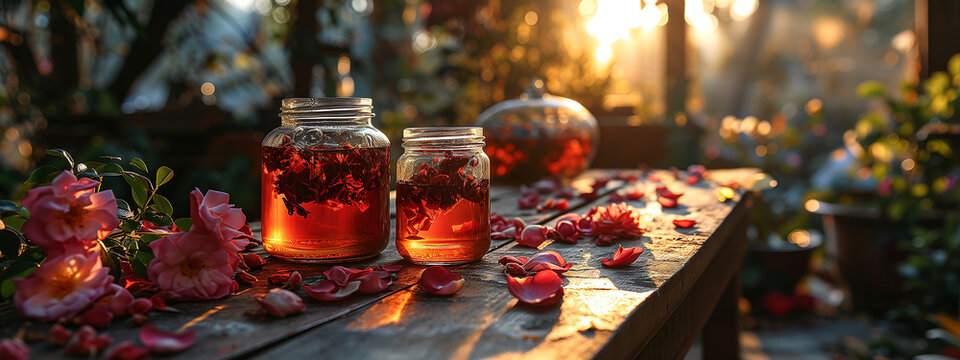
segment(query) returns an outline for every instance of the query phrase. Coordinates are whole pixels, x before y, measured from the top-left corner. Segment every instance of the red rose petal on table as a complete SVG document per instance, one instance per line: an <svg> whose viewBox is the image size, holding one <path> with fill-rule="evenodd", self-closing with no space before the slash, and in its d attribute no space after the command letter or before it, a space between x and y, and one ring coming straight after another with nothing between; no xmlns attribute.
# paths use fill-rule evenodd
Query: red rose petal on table
<svg viewBox="0 0 960 360"><path fill-rule="evenodd" d="M50 329L47 340L50 343L54 345L63 346L67 344L71 338L73 334L72 332L61 324L57 323Z"/></svg>
<svg viewBox="0 0 960 360"><path fill-rule="evenodd" d="M305 310L306 306L302 299L296 294L288 290L279 288L275 288L270 290L266 295L254 297L255 300L267 314L280 318L299 313Z"/></svg>
<svg viewBox="0 0 960 360"><path fill-rule="evenodd" d="M507 274L507 286L510 293L521 302L526 304L538 306L544 306L554 304L558 302L562 299L563 293L562 280L556 272L548 270L538 272L535 276L530 276L518 279Z"/></svg>
<svg viewBox="0 0 960 360"><path fill-rule="evenodd" d="M575 222L568 220L561 220L556 223L555 227L552 231L548 231L548 238L571 244L576 244L580 237L580 232Z"/></svg>
<svg viewBox="0 0 960 360"><path fill-rule="evenodd" d="M517 242L520 245L536 248L546 240L546 236L547 228L543 226L539 225L528 225L522 232L520 238Z"/></svg>
<svg viewBox="0 0 960 360"><path fill-rule="evenodd" d="M510 255L506 255L502 257L497 261L502 265L506 265L510 263L514 263L522 265L523 264L527 262L528 258L524 257L515 257Z"/></svg>
<svg viewBox="0 0 960 360"><path fill-rule="evenodd" d="M695 225L697 221L690 219L676 219L672 221L674 225L680 228L689 228Z"/></svg>
<svg viewBox="0 0 960 360"><path fill-rule="evenodd" d="M263 258L256 254L252 253L241 254L243 262L246 266L252 269L261 267L267 262Z"/></svg>
<svg viewBox="0 0 960 360"><path fill-rule="evenodd" d="M138 314L142 315L147 313L151 311L153 307L153 303L150 299L144 298L137 298L132 301L129 308L129 313L134 315Z"/></svg>
<svg viewBox="0 0 960 360"><path fill-rule="evenodd" d="M356 277L368 274L374 270L370 268L368 268L361 270L354 269L341 266L333 266L332 268L324 272L323 274L327 280L331 280L338 286L344 286Z"/></svg>
<svg viewBox="0 0 960 360"><path fill-rule="evenodd" d="M564 258L558 253L554 251L545 251L536 254L523 264L523 269L529 272L533 272L545 270L551 270L559 273L566 272L573 265L566 262Z"/></svg>
<svg viewBox="0 0 960 360"><path fill-rule="evenodd" d="M124 341L109 351L106 355L106 360L134 360L149 358L150 352L148 349L134 345L132 341Z"/></svg>
<svg viewBox="0 0 960 360"><path fill-rule="evenodd" d="M643 192L636 189L627 192L625 195L628 200L632 200L634 201L642 199L645 194Z"/></svg>
<svg viewBox="0 0 960 360"><path fill-rule="evenodd" d="M336 301L347 297L358 291L362 281L350 281L344 286L338 286L334 281L327 279L313 286L302 285L302 288L309 296L317 300L324 301Z"/></svg>
<svg viewBox="0 0 960 360"><path fill-rule="evenodd" d="M148 323L141 328L139 336L140 340L152 353L161 354L170 354L184 351L193 345L196 339L196 331L192 329L179 333L173 333L161 330Z"/></svg>
<svg viewBox="0 0 960 360"><path fill-rule="evenodd" d="M352 279L352 281L360 281L361 283L358 292L362 294L369 294L378 293L386 289L392 282L392 275L385 271L373 271L363 275L357 276Z"/></svg>
<svg viewBox="0 0 960 360"><path fill-rule="evenodd" d="M576 213L568 213L561 216L557 219L558 222L563 221L570 221L576 224L582 217L580 214Z"/></svg>
<svg viewBox="0 0 960 360"><path fill-rule="evenodd" d="M465 281L461 276L448 270L441 266L430 266L422 272L419 280L419 284L422 289L427 292L438 295L451 295L459 291L463 286Z"/></svg>
<svg viewBox="0 0 960 360"><path fill-rule="evenodd" d="M688 176L686 179L686 183L691 185L699 183L701 180L702 179L698 176Z"/></svg>
<svg viewBox="0 0 960 360"><path fill-rule="evenodd" d="M677 199L683 195L683 193L675 193L666 188L666 186L658 186L656 191L658 196L660 197L672 199Z"/></svg>
<svg viewBox="0 0 960 360"><path fill-rule="evenodd" d="M108 348L113 340L107 335L97 335L96 331L90 326L83 326L77 331L71 339L66 349L66 353L70 355L83 356L100 353Z"/></svg>
<svg viewBox="0 0 960 360"><path fill-rule="evenodd" d="M577 191L573 188L569 186L565 186L558 191L556 195L557 197L565 199L572 199L577 196Z"/></svg>
<svg viewBox="0 0 960 360"><path fill-rule="evenodd" d="M613 256L609 259L602 259L601 261L604 266L609 267L625 267L631 264L640 256L644 249L640 247L633 247L625 249L620 245Z"/></svg>
<svg viewBox="0 0 960 360"><path fill-rule="evenodd" d="M97 328L103 328L110 324L114 317L114 315L107 306L97 304L74 319L74 323L78 325L88 325Z"/></svg>
<svg viewBox="0 0 960 360"><path fill-rule="evenodd" d="M675 208L677 205L677 201L675 198L659 197L658 198L658 202L665 208Z"/></svg>
<svg viewBox="0 0 960 360"><path fill-rule="evenodd" d="M527 273L527 271L523 269L523 265L516 263L507 263L505 266L505 272L508 274L516 276L525 276Z"/></svg>

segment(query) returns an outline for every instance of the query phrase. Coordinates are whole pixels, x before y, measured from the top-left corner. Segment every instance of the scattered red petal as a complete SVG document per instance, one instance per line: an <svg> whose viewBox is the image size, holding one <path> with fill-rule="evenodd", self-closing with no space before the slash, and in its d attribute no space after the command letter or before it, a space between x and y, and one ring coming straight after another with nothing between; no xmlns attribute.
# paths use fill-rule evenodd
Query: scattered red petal
<svg viewBox="0 0 960 360"><path fill-rule="evenodd" d="M84 326L76 332L66 348L66 353L70 355L81 356L88 356L101 353L109 347L112 342L111 338L107 335L97 335L96 331L90 326Z"/></svg>
<svg viewBox="0 0 960 360"><path fill-rule="evenodd" d="M542 194L547 194L555 191L560 188L561 184L557 179L550 177L545 177L533 184L533 189Z"/></svg>
<svg viewBox="0 0 960 360"><path fill-rule="evenodd" d="M522 231L520 239L516 241L519 245L531 247L536 248L546 240L547 228L543 226L539 225L529 225Z"/></svg>
<svg viewBox="0 0 960 360"><path fill-rule="evenodd" d="M689 228L695 225L697 221L690 219L675 219L674 221L673 219L673 223L676 227L683 228Z"/></svg>
<svg viewBox="0 0 960 360"><path fill-rule="evenodd" d="M535 272L545 270L551 270L560 273L565 272L571 268L572 264L566 262L564 258L558 253L554 251L544 251L536 254L523 264L523 269L528 272Z"/></svg>
<svg viewBox="0 0 960 360"><path fill-rule="evenodd" d="M701 180L702 179L698 176L688 176L686 179L686 183L691 185L699 183Z"/></svg>
<svg viewBox="0 0 960 360"><path fill-rule="evenodd" d="M502 257L497 261L502 265L505 265L510 263L514 263L522 265L523 264L527 262L528 258L524 257L515 257L511 255L506 255Z"/></svg>
<svg viewBox="0 0 960 360"><path fill-rule="evenodd" d="M159 329L148 323L141 328L139 336L140 340L152 353L161 354L169 354L181 352L187 349L193 345L196 339L196 331L193 329L179 333L172 333Z"/></svg>
<svg viewBox="0 0 960 360"><path fill-rule="evenodd" d="M621 245L616 251L610 259L602 259L601 261L604 266L616 268L617 267L625 267L631 264L640 256L644 249L640 247L633 247L624 249Z"/></svg>
<svg viewBox="0 0 960 360"><path fill-rule="evenodd" d="M598 244L610 242L617 238L639 238L643 235L644 230L640 222L640 210L624 203L615 203L607 206L600 206L592 208L582 220L578 224L580 231L586 235L594 235L598 236Z"/></svg>
<svg viewBox="0 0 960 360"><path fill-rule="evenodd" d="M115 293L103 297L101 300L105 302L115 317L123 316L127 314L129 305L134 299L133 295L127 289L115 284L110 284Z"/></svg>
<svg viewBox="0 0 960 360"><path fill-rule="evenodd" d="M88 325L98 329L108 326L115 316L107 306L97 304L78 316L74 320L74 324L81 325Z"/></svg>
<svg viewBox="0 0 960 360"><path fill-rule="evenodd" d="M336 285L341 287L346 285L349 282L359 276L365 275L373 271L374 269L368 268L361 270L343 267L344 266L333 266L332 268L324 272L323 274L327 280L333 281Z"/></svg>
<svg viewBox="0 0 960 360"><path fill-rule="evenodd" d="M124 341L109 351L106 356L106 360L138 360L147 358L151 353L145 348L134 345L132 341Z"/></svg>
<svg viewBox="0 0 960 360"><path fill-rule="evenodd" d="M526 225L522 219L516 218L507 220L497 213L492 213L490 221L491 235L491 239L500 240L519 240L521 233Z"/></svg>
<svg viewBox="0 0 960 360"><path fill-rule="evenodd" d="M137 298L131 302L128 310L130 314L146 314L151 311L153 307L153 303L150 299L144 298Z"/></svg>
<svg viewBox="0 0 960 360"><path fill-rule="evenodd" d="M263 266L267 262L263 258L256 254L252 253L242 254L242 259L244 264L248 267L252 269L258 268Z"/></svg>
<svg viewBox="0 0 960 360"><path fill-rule="evenodd" d="M518 207L521 209L531 209L536 208L540 201L540 197L538 193L532 193L519 198L518 199Z"/></svg>
<svg viewBox="0 0 960 360"><path fill-rule="evenodd" d="M653 175L651 175L647 177L647 180L653 182L660 182L662 181L660 177Z"/></svg>
<svg viewBox="0 0 960 360"><path fill-rule="evenodd" d="M551 229L548 229L547 238L570 244L576 244L581 235L576 222L564 219L566 220L559 220L556 224L555 228Z"/></svg>
<svg viewBox="0 0 960 360"><path fill-rule="evenodd" d="M510 293L521 302L529 305L544 306L554 304L562 300L563 293L562 280L556 272L548 270L538 272L535 276L530 276L518 279L507 274L507 286Z"/></svg>
<svg viewBox="0 0 960 360"><path fill-rule="evenodd" d="M527 273L527 271L523 269L523 265L516 263L507 263L505 266L505 272L508 274L516 276L525 276Z"/></svg>
<svg viewBox="0 0 960 360"><path fill-rule="evenodd" d="M601 234L596 238L595 243L599 246L609 246L611 245L615 242L617 237L615 235L607 234Z"/></svg>
<svg viewBox="0 0 960 360"><path fill-rule="evenodd" d="M656 190L658 197L660 197L672 199L677 199L683 195L683 193L675 193L671 191L665 186L660 185L662 186L658 186Z"/></svg>
<svg viewBox="0 0 960 360"><path fill-rule="evenodd" d="M0 340L0 359L9 360L29 360L30 356L30 348L26 345L24 341L18 338L14 338L12 339L4 339Z"/></svg>
<svg viewBox="0 0 960 360"><path fill-rule="evenodd" d="M562 188L555 194L559 198L567 199L571 199L576 198L578 194L577 191L573 188L569 186L566 186Z"/></svg>
<svg viewBox="0 0 960 360"><path fill-rule="evenodd" d="M303 285L302 289L311 297L317 300L324 301L335 301L340 300L349 296L356 292L359 288L361 283L360 281L352 281L343 286L338 286L334 281L327 279L313 286Z"/></svg>
<svg viewBox="0 0 960 360"><path fill-rule="evenodd" d="M235 278L237 281L252 285L256 284L258 280L256 276L253 275L248 272L241 269L237 271Z"/></svg>
<svg viewBox="0 0 960 360"><path fill-rule="evenodd" d="M54 345L63 346L67 344L70 340L73 334L72 332L61 324L57 322L50 330L47 339L48 342Z"/></svg>
<svg viewBox="0 0 960 360"><path fill-rule="evenodd" d="M374 271L354 277L351 281L360 281L360 286L357 291L362 294L371 294L378 293L386 289L392 282L392 275L385 271Z"/></svg>
<svg viewBox="0 0 960 360"><path fill-rule="evenodd" d="M441 266L430 266L423 271L419 280L419 284L422 289L427 292L438 295L451 295L459 291L463 286L465 281L460 275L452 272Z"/></svg>
<svg viewBox="0 0 960 360"><path fill-rule="evenodd" d="M675 198L659 197L658 196L658 201L661 205L662 207L667 208L676 208L677 204L677 200Z"/></svg>
<svg viewBox="0 0 960 360"><path fill-rule="evenodd" d="M254 297L254 299L266 313L276 317L284 317L302 312L306 309L306 305L298 295L289 290L278 288L273 288L266 295Z"/></svg>
<svg viewBox="0 0 960 360"><path fill-rule="evenodd" d="M812 296L808 294L804 293L800 293L793 296L792 303L794 308L801 311L810 311L814 308L816 303L816 299Z"/></svg>

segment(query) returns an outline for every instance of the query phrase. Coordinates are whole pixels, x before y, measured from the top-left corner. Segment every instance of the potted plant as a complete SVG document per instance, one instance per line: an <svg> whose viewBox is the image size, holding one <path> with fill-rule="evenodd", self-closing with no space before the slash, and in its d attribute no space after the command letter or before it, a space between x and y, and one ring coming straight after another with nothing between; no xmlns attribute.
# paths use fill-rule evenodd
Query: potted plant
<svg viewBox="0 0 960 360"><path fill-rule="evenodd" d="M844 149L837 151L832 172L828 178L836 186L832 189L810 193L804 205L806 210L822 215L828 246L836 257L842 275L854 293L854 297L878 299L875 295L896 294L901 287L897 266L908 254L904 253L902 243L913 238L918 229L941 228L948 214L957 212L960 201L960 189L957 185L960 167L960 54L950 60L947 72L936 73L921 84L904 84L899 97L892 96L879 82L871 81L859 85L858 93L861 97L876 100L871 110L863 114L855 126L844 134Z"/></svg>

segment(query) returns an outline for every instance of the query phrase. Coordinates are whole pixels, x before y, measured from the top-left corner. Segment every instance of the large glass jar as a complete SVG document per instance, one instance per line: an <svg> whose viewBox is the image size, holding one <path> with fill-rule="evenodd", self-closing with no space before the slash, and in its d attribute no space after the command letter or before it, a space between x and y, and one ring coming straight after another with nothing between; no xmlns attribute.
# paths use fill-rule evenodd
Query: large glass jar
<svg viewBox="0 0 960 360"><path fill-rule="evenodd" d="M521 98L501 102L486 110L478 116L477 125L483 127L486 140L485 152L491 158L492 172L495 179L511 182L529 182L545 176L552 176L562 180L573 178L589 167L595 156L599 140L599 129L595 117L578 102L567 98L545 94L543 81L535 78Z"/></svg>
<svg viewBox="0 0 960 360"><path fill-rule="evenodd" d="M480 127L448 127L444 128L406 128L403 134L404 153L397 161L397 218L396 241L398 252L406 259L415 263L429 265L466 263L478 260L486 254L490 245L489 177L490 173L489 159L483 152L484 139Z"/></svg>
<svg viewBox="0 0 960 360"><path fill-rule="evenodd" d="M270 132L262 142L262 234L264 248L269 255L296 262L335 262L355 260L374 256L384 249L389 239L389 139L371 124L373 106L370 98L294 98L282 100L281 126Z"/></svg>

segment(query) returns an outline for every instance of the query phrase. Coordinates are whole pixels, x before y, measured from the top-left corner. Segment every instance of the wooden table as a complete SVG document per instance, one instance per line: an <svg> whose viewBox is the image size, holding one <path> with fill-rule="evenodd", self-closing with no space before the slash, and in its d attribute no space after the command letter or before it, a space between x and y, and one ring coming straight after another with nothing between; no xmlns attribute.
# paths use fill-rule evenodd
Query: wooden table
<svg viewBox="0 0 960 360"><path fill-rule="evenodd" d="M259 279L254 287L244 287L235 295L218 301L174 303L183 313L151 312L151 322L165 330L197 329L198 339L193 347L173 358L190 359L223 358L291 359L310 358L335 359L393 359L540 358L557 359L604 358L681 358L701 333L704 357L728 359L739 357L737 311L740 263L746 247L745 228L753 193L738 192L736 199L721 203L716 196L718 182L749 182L758 172L752 169L712 171L713 180L690 186L665 171L647 172L660 178L674 190L685 193L676 209L662 209L652 196L654 184L642 177L637 184L647 195L640 201L627 202L644 210L647 231L641 240L620 241L625 246L642 246L646 250L632 266L623 270L602 268L600 260L611 256L617 246L601 247L586 239L575 245L545 243L540 247L559 252L574 266L565 276L565 294L561 304L539 309L519 305L506 289L506 279L497 260L504 255L528 256L538 251L495 239L489 253L480 262L452 268L467 280L462 290L453 297L433 297L421 291L416 284L423 267L403 263L392 244L376 259L344 265L359 268L382 264L405 264L395 283L384 292L376 295L356 295L339 302L317 302L298 291L309 305L305 313L281 319L249 314L259 308L252 298L268 291L267 276L298 269L311 285L328 266L314 266L272 261L255 274ZM518 187L493 187L491 209L507 217L522 217L527 223L550 224L562 213L518 209L516 199L520 193ZM609 194L627 185L614 179L592 200L573 200L570 211L585 213L593 206L609 204ZM11 337L25 322L8 303L0 307L0 336ZM137 338L137 328L117 319L107 330L116 343ZM31 345L35 359L64 357L63 350L40 343ZM574 186L585 190L597 176L611 176L613 171L592 170L579 177ZM682 217L696 219L698 224L692 229L676 229L671 220ZM45 331L49 324L29 324L29 331Z"/></svg>

